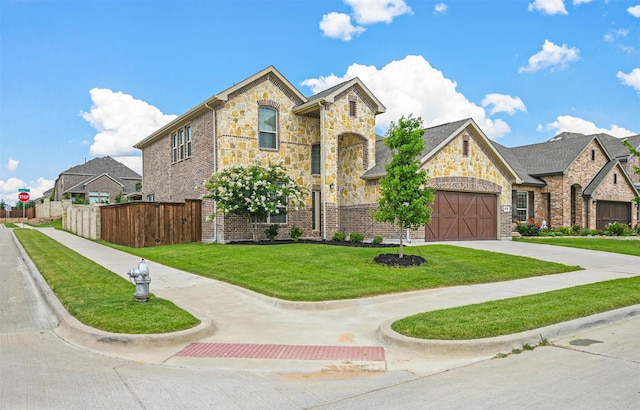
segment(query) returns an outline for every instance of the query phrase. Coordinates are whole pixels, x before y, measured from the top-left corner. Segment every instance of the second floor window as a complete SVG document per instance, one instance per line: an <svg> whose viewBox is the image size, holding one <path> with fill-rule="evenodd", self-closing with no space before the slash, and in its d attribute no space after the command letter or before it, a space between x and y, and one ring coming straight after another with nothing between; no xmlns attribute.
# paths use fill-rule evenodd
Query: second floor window
<svg viewBox="0 0 640 410"><path fill-rule="evenodd" d="M177 162L178 160L178 144L177 133L173 133L172 136L172 162Z"/></svg>
<svg viewBox="0 0 640 410"><path fill-rule="evenodd" d="M311 172L313 175L317 175L321 174L321 163L320 159L321 153L320 148L320 144L315 144L311 146Z"/></svg>
<svg viewBox="0 0 640 410"><path fill-rule="evenodd" d="M173 163L175 163L186 159L192 156L192 138L191 127L192 126L188 125L184 127L179 129L171 134L171 158Z"/></svg>
<svg viewBox="0 0 640 410"><path fill-rule="evenodd" d="M186 142L186 156L189 157L192 155L192 143L191 130L191 126L187 126L186 128L185 126Z"/></svg>
<svg viewBox="0 0 640 410"><path fill-rule="evenodd" d="M270 107L263 107L259 107L259 148L277 149L277 114L276 110Z"/></svg>

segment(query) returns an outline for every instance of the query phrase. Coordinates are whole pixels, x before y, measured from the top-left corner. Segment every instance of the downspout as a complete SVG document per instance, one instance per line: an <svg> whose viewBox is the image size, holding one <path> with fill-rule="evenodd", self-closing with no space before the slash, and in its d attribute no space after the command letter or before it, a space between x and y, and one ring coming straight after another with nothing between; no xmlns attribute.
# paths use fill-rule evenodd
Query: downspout
<svg viewBox="0 0 640 410"><path fill-rule="evenodd" d="M209 106L207 101L204 105L207 109L210 109L212 113L212 128L213 150L213 173L217 172L217 139L215 134L216 128L216 117L215 113L214 108ZM213 212L214 218L212 222L213 224L213 241L217 243L217 222L215 219L217 212L217 202L214 201L213 208Z"/></svg>
<svg viewBox="0 0 640 410"><path fill-rule="evenodd" d="M326 150L325 143L326 145L325 120L325 105L321 102L319 103L320 111L320 120L321 142L321 187L322 209L322 238L325 242L327 238L327 225L326 204L327 200L326 195Z"/></svg>

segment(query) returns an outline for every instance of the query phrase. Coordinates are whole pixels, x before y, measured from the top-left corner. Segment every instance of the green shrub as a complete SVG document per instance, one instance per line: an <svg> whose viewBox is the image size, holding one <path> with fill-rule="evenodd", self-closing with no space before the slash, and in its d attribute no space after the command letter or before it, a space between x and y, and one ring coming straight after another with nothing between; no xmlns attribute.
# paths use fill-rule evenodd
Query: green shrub
<svg viewBox="0 0 640 410"><path fill-rule="evenodd" d="M619 223L615 222L617 223L612 223L608 224L605 231L605 235L610 236L627 236L631 234L631 230L628 228L626 224Z"/></svg>
<svg viewBox="0 0 640 410"><path fill-rule="evenodd" d="M571 227L562 227L558 228L557 232L564 236L573 236L574 234L573 228Z"/></svg>
<svg viewBox="0 0 640 410"><path fill-rule="evenodd" d="M273 224L269 226L264 230L265 235L268 237L270 241L274 241L274 240L277 236L279 233L279 225L275 224Z"/></svg>
<svg viewBox="0 0 640 410"><path fill-rule="evenodd" d="M296 242L299 240L303 233L303 230L299 227L294 225L291 227L290 234L290 235L294 242Z"/></svg>
<svg viewBox="0 0 640 410"><path fill-rule="evenodd" d="M596 236L604 234L600 231L596 229L585 229L580 232L581 237L582 236Z"/></svg>
<svg viewBox="0 0 640 410"><path fill-rule="evenodd" d="M345 241L346 239L346 234L343 232L336 232L333 236L332 240L335 241Z"/></svg>
<svg viewBox="0 0 640 410"><path fill-rule="evenodd" d="M540 232L540 226L535 223L532 219L528 219L530 220L526 223L517 222L516 227L517 231L523 236L538 236Z"/></svg>
<svg viewBox="0 0 640 410"><path fill-rule="evenodd" d="M364 238L364 235L358 232L351 232L349 237L349 241L353 243L359 243L363 242Z"/></svg>
<svg viewBox="0 0 640 410"><path fill-rule="evenodd" d="M372 243L378 245L382 243L383 241L383 237L378 235L379 236L374 236Z"/></svg>

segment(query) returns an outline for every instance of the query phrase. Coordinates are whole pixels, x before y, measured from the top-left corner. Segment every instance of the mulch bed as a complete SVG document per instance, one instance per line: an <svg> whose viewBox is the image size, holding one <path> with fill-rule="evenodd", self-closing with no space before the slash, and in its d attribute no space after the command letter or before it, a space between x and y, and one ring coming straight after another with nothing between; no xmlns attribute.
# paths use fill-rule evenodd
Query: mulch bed
<svg viewBox="0 0 640 410"><path fill-rule="evenodd" d="M413 267L420 266L426 262L426 261L423 257L415 255L404 255L401 259L398 254L381 254L374 258L374 261L379 264L383 264L388 266L399 267Z"/></svg>

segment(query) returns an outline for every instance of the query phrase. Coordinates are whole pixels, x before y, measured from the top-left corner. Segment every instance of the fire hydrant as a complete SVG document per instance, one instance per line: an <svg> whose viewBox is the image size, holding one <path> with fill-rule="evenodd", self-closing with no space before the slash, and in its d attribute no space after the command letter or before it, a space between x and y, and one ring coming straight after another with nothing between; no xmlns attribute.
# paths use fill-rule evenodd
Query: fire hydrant
<svg viewBox="0 0 640 410"><path fill-rule="evenodd" d="M134 296L136 301L140 302L144 302L148 301L150 297L149 286L150 282L149 269L146 262L143 258L139 264L137 268L131 269L128 273L130 277L130 281L135 284L135 291Z"/></svg>

